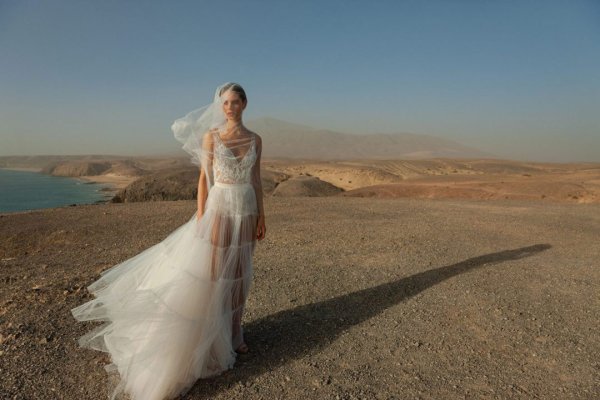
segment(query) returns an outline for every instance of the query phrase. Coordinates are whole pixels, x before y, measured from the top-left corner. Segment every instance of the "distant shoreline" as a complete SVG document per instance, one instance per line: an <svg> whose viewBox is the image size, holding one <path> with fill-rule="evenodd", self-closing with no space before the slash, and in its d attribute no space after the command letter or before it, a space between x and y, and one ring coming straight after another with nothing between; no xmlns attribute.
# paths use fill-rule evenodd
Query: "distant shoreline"
<svg viewBox="0 0 600 400"><path fill-rule="evenodd" d="M107 175L84 176L72 177L78 179L86 183L90 183L107 184L111 186L111 191L117 192L118 190L123 189L139 177L122 176L118 175L106 174Z"/></svg>
<svg viewBox="0 0 600 400"><path fill-rule="evenodd" d="M82 181L85 183L91 183L106 184L110 186L107 191L115 192L128 186L128 185L139 177L124 176L109 174L104 175L86 176L61 176ZM29 167L0 167L0 169L17 171L41 173L44 169ZM60 175L49 175L52 176L58 176Z"/></svg>
<svg viewBox="0 0 600 400"><path fill-rule="evenodd" d="M107 175L85 176L62 176L59 177L74 179L86 184L102 184L107 185L99 190L105 194L105 200L100 200L101 203L109 203L118 191L128 186L128 185L139 177L119 176L121 175L105 174ZM41 168L27 167L0 167L0 169L6 170L27 172L38 173L42 173L43 169ZM60 176L55 175L48 175L51 176Z"/></svg>
<svg viewBox="0 0 600 400"><path fill-rule="evenodd" d="M24 167L0 167L0 169L11 170L16 171L35 172L40 173L42 170L42 168Z"/></svg>
<svg viewBox="0 0 600 400"><path fill-rule="evenodd" d="M50 174L40 168L20 167L0 167L0 171L7 180L0 197L0 214L26 211L75 205L100 204L111 203L123 184L108 181L100 182L69 176L61 176ZM51 192L46 200L45 192L41 188L45 188ZM51 178L64 178L55 180Z"/></svg>

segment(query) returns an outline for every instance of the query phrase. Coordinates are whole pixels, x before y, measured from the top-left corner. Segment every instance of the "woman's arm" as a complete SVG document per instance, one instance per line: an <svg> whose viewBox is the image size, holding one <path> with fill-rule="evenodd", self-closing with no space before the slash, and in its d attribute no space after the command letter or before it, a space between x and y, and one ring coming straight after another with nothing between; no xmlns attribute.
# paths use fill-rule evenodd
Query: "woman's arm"
<svg viewBox="0 0 600 400"><path fill-rule="evenodd" d="M214 145L212 136L209 131L203 136L202 149L202 158L200 174L198 183L197 198L198 209L197 216L198 221L203 216L206 202L208 195L208 185L207 180L210 178L206 175L211 173L213 156Z"/></svg>
<svg viewBox="0 0 600 400"><path fill-rule="evenodd" d="M252 181L256 196L257 205L259 216L258 214L257 229L257 239L262 240L265 236L266 231L265 222L265 215L263 201L263 192L261 176L261 168L262 140L258 134L255 134L257 158L253 167L252 176Z"/></svg>
<svg viewBox="0 0 600 400"><path fill-rule="evenodd" d="M206 179L204 168L200 169L200 175L198 183L197 197L198 211L197 218L200 220L203 214L206 201L208 194Z"/></svg>

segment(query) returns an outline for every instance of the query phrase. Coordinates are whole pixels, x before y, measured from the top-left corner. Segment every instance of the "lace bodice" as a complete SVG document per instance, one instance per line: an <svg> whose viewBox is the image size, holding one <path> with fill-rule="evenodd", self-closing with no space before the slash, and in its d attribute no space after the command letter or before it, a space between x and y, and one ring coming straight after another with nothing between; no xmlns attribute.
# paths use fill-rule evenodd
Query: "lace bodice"
<svg viewBox="0 0 600 400"><path fill-rule="evenodd" d="M256 150L255 135L252 133L250 146L240 161L238 160L230 149L223 142L218 133L214 133L215 138L214 143L213 173L216 182L229 183L251 183L252 175L252 168L256 159Z"/></svg>

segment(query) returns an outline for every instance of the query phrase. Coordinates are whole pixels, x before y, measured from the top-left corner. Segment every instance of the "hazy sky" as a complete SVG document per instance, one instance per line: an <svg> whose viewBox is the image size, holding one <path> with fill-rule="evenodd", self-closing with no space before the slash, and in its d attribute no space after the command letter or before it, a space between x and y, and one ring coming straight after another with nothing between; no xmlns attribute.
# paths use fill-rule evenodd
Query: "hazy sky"
<svg viewBox="0 0 600 400"><path fill-rule="evenodd" d="M451 139L507 158L555 161L600 161L600 1L455 0L391 1L262 1L61 1L0 0L0 155L39 154L138 154L171 152L180 148L169 129L173 120L211 101L216 86L228 80L242 83L250 98L244 120L267 116L315 127L353 133L396 132L422 133Z"/></svg>

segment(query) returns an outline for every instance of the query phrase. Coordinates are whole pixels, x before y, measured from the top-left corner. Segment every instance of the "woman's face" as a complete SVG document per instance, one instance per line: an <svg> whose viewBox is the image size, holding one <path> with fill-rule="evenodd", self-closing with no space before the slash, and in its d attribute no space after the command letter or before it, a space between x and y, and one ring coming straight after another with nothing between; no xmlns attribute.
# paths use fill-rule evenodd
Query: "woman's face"
<svg viewBox="0 0 600 400"><path fill-rule="evenodd" d="M246 103L240 98L239 94L233 91L229 90L221 96L223 103L223 111L228 120L238 121L242 118L242 113L246 106Z"/></svg>

